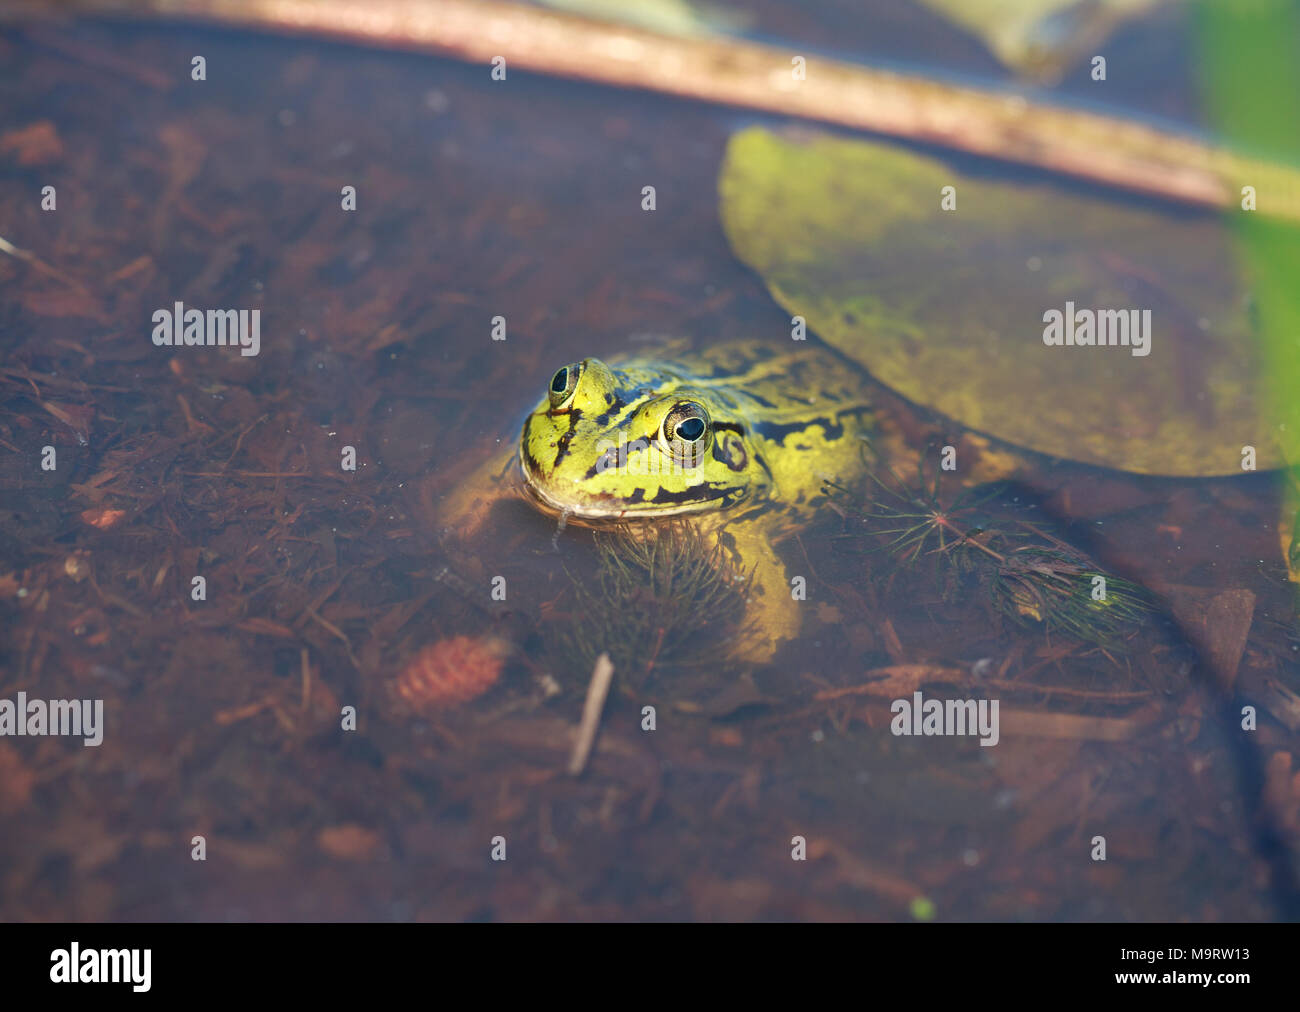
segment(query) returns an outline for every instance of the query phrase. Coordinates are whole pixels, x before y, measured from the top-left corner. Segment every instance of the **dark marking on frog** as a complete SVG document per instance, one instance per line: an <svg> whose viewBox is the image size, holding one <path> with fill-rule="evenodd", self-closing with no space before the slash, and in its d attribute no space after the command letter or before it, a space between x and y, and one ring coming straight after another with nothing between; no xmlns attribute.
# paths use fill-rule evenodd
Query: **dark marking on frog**
<svg viewBox="0 0 1300 1012"><path fill-rule="evenodd" d="M714 440L712 448L713 457L734 472L739 472L744 470L748 463L748 458L743 440L736 436L723 436Z"/></svg>
<svg viewBox="0 0 1300 1012"><path fill-rule="evenodd" d="M594 419L594 424L602 428L607 427L612 420L620 415L626 406L626 402L618 395L607 392L605 396L606 400L606 409Z"/></svg>
<svg viewBox="0 0 1300 1012"><path fill-rule="evenodd" d="M643 438L639 438L613 447L609 447L601 454L584 475L584 480L589 480L606 471L613 469L626 467L633 452L644 452L650 449L650 440Z"/></svg>
<svg viewBox="0 0 1300 1012"><path fill-rule="evenodd" d="M561 461L568 451L571 442L576 432L577 425L582 416L582 410L578 408L572 408L567 412L569 429L561 435L557 443L557 453L551 469L558 468Z"/></svg>
<svg viewBox="0 0 1300 1012"><path fill-rule="evenodd" d="M523 463L523 467L526 476L539 474L541 470L540 463L526 447L521 446L521 458Z"/></svg>
<svg viewBox="0 0 1300 1012"><path fill-rule="evenodd" d="M743 486L718 487L712 482L695 488L673 491L660 487L654 497L648 501L654 504L666 504L679 505L698 502L708 502L721 499L726 506L744 497L746 490Z"/></svg>
<svg viewBox="0 0 1300 1012"><path fill-rule="evenodd" d="M842 438L844 431L842 423L834 422L825 416L798 422L787 423L765 422L755 423L754 430L761 436L779 443L784 441L791 434L803 431L813 426L821 426L828 441Z"/></svg>

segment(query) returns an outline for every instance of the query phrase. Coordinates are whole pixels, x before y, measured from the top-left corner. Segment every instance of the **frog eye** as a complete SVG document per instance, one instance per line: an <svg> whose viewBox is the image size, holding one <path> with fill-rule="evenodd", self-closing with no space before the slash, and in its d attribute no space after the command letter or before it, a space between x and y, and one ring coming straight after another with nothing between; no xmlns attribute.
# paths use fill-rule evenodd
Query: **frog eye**
<svg viewBox="0 0 1300 1012"><path fill-rule="evenodd" d="M563 366L553 375L548 392L549 398L552 409L559 409L572 397L582 370L581 363Z"/></svg>
<svg viewBox="0 0 1300 1012"><path fill-rule="evenodd" d="M709 432L709 417L703 406L694 402L679 402L667 413L661 426L660 439L667 450L676 458L688 466L695 466L701 461Z"/></svg>

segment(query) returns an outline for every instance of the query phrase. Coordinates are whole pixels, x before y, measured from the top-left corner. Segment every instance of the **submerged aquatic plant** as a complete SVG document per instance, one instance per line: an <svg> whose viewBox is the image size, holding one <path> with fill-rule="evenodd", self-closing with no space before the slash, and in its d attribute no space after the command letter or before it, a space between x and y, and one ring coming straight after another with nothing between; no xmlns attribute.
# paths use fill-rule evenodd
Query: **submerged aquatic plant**
<svg viewBox="0 0 1300 1012"><path fill-rule="evenodd" d="M882 537L878 550L887 551L908 568L927 557L962 570L970 567L974 552L997 558L985 543L995 534L989 528L989 517L979 509L1003 490L998 484L965 490L947 503L942 502L938 471L928 480L922 465L918 465L918 482L911 487L887 465L867 471L871 487L867 501L856 500L845 487L828 480L823 491L850 508L840 513L862 521L871 533Z"/></svg>
<svg viewBox="0 0 1300 1012"><path fill-rule="evenodd" d="M1024 520L997 522L980 508L1007 490L1000 484L975 487L948 498L940 491L938 473L928 480L922 468L918 468L918 483L910 486L886 465L887 478L871 470L868 494L863 498L830 481L825 490L843 517L860 522L877 542L874 550L888 552L900 567L913 568L920 559L931 559L947 576L975 580L992 609L1017 626L1035 626L1105 648L1132 634L1151 609L1149 597L1140 585L1100 570L1085 554Z"/></svg>
<svg viewBox="0 0 1300 1012"><path fill-rule="evenodd" d="M710 541L688 522L616 526L593 532L597 553L596 573L588 580L573 576L571 614L564 622L557 619L555 645L578 670L588 671L600 653L608 653L620 678L640 683L659 669L719 663L725 659L728 643L742 633L745 575L729 562L716 541Z"/></svg>
<svg viewBox="0 0 1300 1012"><path fill-rule="evenodd" d="M993 604L1007 618L1023 627L1039 622L1050 630L1076 639L1104 646L1110 645L1136 629L1151 609L1146 592L1137 584L1113 575L1102 573L1081 554L1068 547L1051 547L1035 544L1015 547L991 568L985 580Z"/></svg>

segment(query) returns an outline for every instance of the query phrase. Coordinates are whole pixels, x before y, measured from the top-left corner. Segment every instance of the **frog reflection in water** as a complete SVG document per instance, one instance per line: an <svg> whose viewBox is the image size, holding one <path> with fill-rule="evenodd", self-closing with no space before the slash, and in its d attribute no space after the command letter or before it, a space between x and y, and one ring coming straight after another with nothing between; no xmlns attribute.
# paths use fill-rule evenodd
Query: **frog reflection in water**
<svg viewBox="0 0 1300 1012"><path fill-rule="evenodd" d="M862 468L861 440L873 423L862 376L833 353L809 343L785 352L758 341L726 343L702 352L610 363L592 357L560 368L551 379L546 395L525 420L517 452L509 462L493 461L459 489L446 515L450 522L518 486L519 474L534 504L568 522L595 526L616 521L637 526L670 517L689 517L707 538L715 537L736 570L747 574L745 635L731 655L739 661L762 662L783 642L798 635L803 606L791 596L792 580L774 546L802 527L823 500L823 480L852 480Z"/></svg>

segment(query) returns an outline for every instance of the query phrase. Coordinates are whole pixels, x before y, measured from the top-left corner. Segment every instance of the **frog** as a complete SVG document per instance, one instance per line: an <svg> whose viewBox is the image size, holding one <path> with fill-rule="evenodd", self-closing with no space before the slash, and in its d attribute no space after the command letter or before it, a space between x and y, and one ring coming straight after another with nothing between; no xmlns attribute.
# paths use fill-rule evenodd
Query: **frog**
<svg viewBox="0 0 1300 1012"><path fill-rule="evenodd" d="M880 436L877 415L861 376L833 350L808 343L785 348L766 340L725 341L699 350L671 340L653 353L585 358L562 365L550 377L543 395L524 419L517 444L486 463L453 494L444 514L463 534L466 525L452 518L481 513L503 494L519 494L562 524L597 528L618 524L633 536L667 520L689 523L719 548L730 572L742 575L745 606L741 635L730 655L738 663L763 663L800 632L804 609L794 570L777 548L806 526L827 500L827 484L853 481L863 468L872 435Z"/></svg>
<svg viewBox="0 0 1300 1012"><path fill-rule="evenodd" d="M875 467L914 472L925 458L953 448L917 441L911 422L894 406L881 410L878 385L836 349L813 341L729 340L698 348L683 339L667 338L654 351L586 358L560 366L550 377L543 395L523 420L517 443L490 457L445 500L443 515L448 529L462 536L473 534L496 500L518 494L563 528L619 525L635 537L668 520L691 523L707 542L716 542L728 571L743 575L744 616L728 657L739 665L769 663L783 645L799 636L807 609L808 573L781 553L830 501L833 490L854 485ZM1021 471L1025 461L1013 450L968 429L960 436L964 485L1010 481Z"/></svg>

